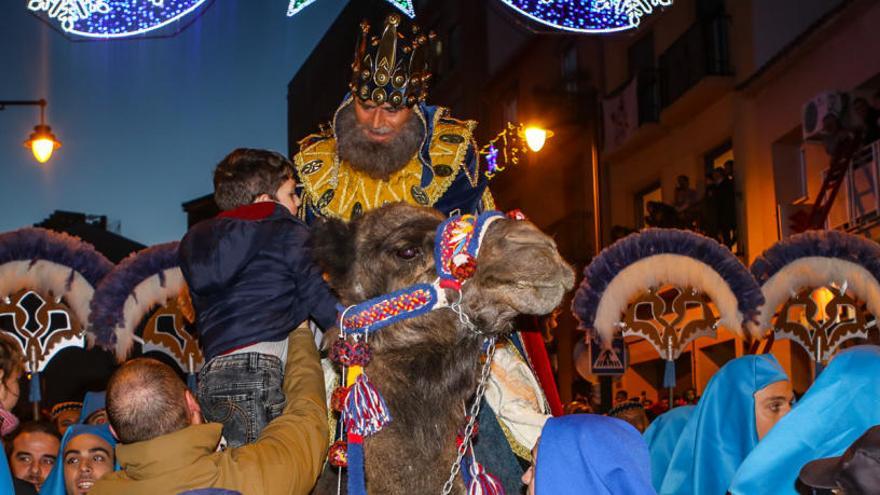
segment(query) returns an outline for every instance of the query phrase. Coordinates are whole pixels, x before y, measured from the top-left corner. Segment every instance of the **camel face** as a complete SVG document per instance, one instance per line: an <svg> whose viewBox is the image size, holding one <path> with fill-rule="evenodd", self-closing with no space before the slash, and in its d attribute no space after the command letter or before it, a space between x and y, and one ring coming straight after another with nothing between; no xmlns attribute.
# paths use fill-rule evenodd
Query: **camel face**
<svg viewBox="0 0 880 495"><path fill-rule="evenodd" d="M465 286L465 299L470 312L479 315L482 322L488 326L494 321L508 321L517 314L543 315L549 313L560 304L565 293L572 289L575 278L573 270L561 257L554 241L529 222L505 219L493 223L486 234L479 257L475 278Z"/></svg>
<svg viewBox="0 0 880 495"><path fill-rule="evenodd" d="M350 305L419 283L432 283L437 277L434 261L435 232L444 218L437 211L396 202L372 211L350 224L333 221L317 225L314 232L315 253L330 277L330 283L338 291L344 305ZM463 298L465 311L483 332L498 333L509 330L511 319L518 314L547 314L560 304L563 296L574 284L574 271L560 256L553 241L531 223L504 218L493 222L488 228L477 262L476 275L464 285Z"/></svg>

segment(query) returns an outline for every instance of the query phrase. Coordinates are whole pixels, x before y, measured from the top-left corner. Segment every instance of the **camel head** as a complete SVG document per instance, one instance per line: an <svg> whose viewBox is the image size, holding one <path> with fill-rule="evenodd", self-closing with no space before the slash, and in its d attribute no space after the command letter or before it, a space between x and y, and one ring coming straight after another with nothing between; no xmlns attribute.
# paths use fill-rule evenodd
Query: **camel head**
<svg viewBox="0 0 880 495"><path fill-rule="evenodd" d="M420 283L430 283L437 279L434 255L436 230L445 218L435 210L396 202L377 209L352 222L326 221L315 226L313 237L316 256L328 274L332 286L337 290L344 305L354 304ZM528 221L501 218L490 224L481 244L474 275L462 287L462 308L481 333L500 334L511 330L512 320L518 314L547 314L559 305L564 294L574 286L574 271L560 256L553 240ZM454 300L459 296L449 289L447 297ZM436 312L454 316L448 308ZM460 334L445 336L460 341ZM418 334L430 339L431 332Z"/></svg>

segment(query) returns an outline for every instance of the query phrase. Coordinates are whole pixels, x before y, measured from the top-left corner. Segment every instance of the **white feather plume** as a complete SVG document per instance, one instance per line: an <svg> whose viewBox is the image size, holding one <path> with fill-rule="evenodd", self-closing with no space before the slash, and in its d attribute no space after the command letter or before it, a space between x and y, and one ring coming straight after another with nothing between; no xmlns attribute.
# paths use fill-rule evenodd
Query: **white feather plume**
<svg viewBox="0 0 880 495"><path fill-rule="evenodd" d="M737 298L724 280L715 269L704 263L688 256L673 254L660 254L644 258L631 264L618 273L608 285L604 292L597 308L594 326L605 342L610 342L615 333L617 324L628 305L640 295L652 288L658 288L667 284L683 288L690 287L700 290L707 294L719 312L720 323L735 333L742 335L742 315L738 308Z"/></svg>

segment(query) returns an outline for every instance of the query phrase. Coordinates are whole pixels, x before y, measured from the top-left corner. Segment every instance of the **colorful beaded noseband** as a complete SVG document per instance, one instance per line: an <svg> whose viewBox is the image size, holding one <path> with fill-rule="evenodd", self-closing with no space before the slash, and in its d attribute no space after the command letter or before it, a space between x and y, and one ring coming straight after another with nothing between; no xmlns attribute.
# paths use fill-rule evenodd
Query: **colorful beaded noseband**
<svg viewBox="0 0 880 495"><path fill-rule="evenodd" d="M340 413L346 441L338 440L331 446L328 456L330 464L339 468L348 466L348 494L353 495L366 494L364 474L363 437L379 432L392 419L383 398L368 379L363 370L370 360L371 353L367 342L369 335L397 322L443 308L452 308L464 325L476 333L480 333L461 310L461 288L476 272L476 261L483 239L491 223L506 216L496 210L478 215L453 216L441 223L436 232L434 259L438 278L431 284L418 284L342 309L337 323L341 339L335 343L330 352L330 358L342 367L344 385L334 390L331 399L331 408ZM477 469L483 476L475 483L484 491L487 484L503 491L495 477L485 473L478 464ZM458 292L458 301L447 300L445 288ZM525 218L516 210L507 216L520 221ZM472 492L475 484L470 482Z"/></svg>

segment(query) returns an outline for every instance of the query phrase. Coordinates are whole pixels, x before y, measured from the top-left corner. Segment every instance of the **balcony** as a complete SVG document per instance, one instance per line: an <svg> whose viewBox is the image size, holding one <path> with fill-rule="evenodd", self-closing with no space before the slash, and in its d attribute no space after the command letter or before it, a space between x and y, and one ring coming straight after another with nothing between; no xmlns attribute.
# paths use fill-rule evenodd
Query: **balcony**
<svg viewBox="0 0 880 495"><path fill-rule="evenodd" d="M613 155L618 158L645 140L655 137L660 131L656 123L659 122L660 110L659 72L655 69L642 69L635 76L605 97L602 104L604 117L603 128L605 135L604 153L608 156Z"/></svg>
<svg viewBox="0 0 880 495"><path fill-rule="evenodd" d="M880 141L876 141L863 147L857 152L849 166L849 170L839 192L829 211L826 227L830 229L838 229L850 232L866 234L877 234L880 229L880 176ZM876 235L870 235L876 239Z"/></svg>
<svg viewBox="0 0 880 495"><path fill-rule="evenodd" d="M715 101L733 88L733 69L731 65L729 40L730 18L726 16L718 16L711 19L696 22L684 33L659 57L660 95L663 112L661 116L663 124L678 124Z"/></svg>

